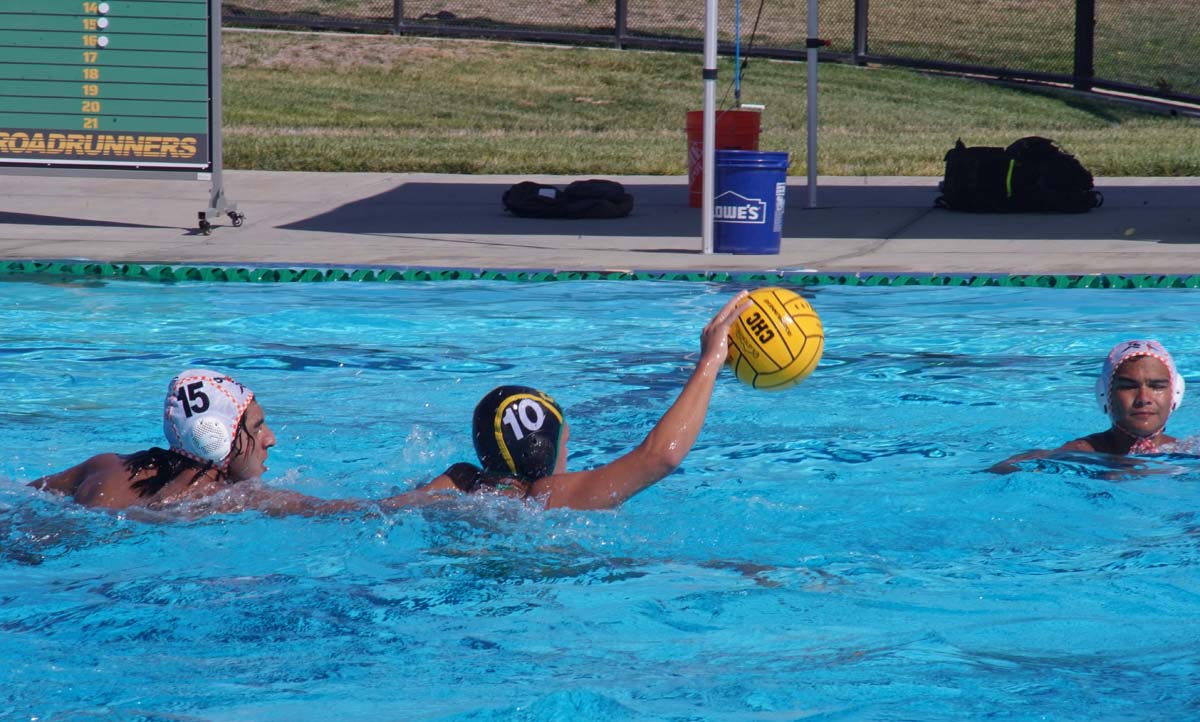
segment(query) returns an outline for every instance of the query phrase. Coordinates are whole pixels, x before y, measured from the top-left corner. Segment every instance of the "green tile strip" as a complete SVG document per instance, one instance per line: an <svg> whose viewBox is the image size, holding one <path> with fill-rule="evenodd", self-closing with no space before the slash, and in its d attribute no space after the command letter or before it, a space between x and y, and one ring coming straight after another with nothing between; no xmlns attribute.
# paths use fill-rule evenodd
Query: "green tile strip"
<svg viewBox="0 0 1200 722"><path fill-rule="evenodd" d="M750 284L773 284L799 286L945 286L1135 289L1143 288L1200 288L1200 275L1126 274L1067 275L1061 274L929 274L875 273L829 273L790 271L739 272L701 271L565 271L549 269L490 269L278 267L151 265L71 261L0 261L0 280L37 280L122 279L173 283L190 281L258 283L325 282L372 282L478 280L529 282L621 280L687 281Z"/></svg>

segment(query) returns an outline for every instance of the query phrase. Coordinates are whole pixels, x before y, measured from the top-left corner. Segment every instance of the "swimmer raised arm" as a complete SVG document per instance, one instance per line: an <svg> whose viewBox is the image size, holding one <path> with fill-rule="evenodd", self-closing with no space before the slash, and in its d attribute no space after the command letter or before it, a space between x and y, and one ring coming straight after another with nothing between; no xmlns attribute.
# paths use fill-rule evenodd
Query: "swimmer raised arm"
<svg viewBox="0 0 1200 722"><path fill-rule="evenodd" d="M415 493L456 488L468 492L489 488L509 495L541 499L547 508L611 509L673 472L691 450L703 426L717 376L728 358L728 330L741 312L749 306L745 290L727 302L702 331L700 356L693 372L673 404L641 443L623 456L603 466L585 471L567 472L566 464L569 427L556 403L544 393L527 387L500 387L487 394L476 408L473 435L482 468L459 463Z"/></svg>
<svg viewBox="0 0 1200 722"><path fill-rule="evenodd" d="M532 491L534 497L544 497L547 508L566 507L585 509L613 508L670 474L681 464L694 445L704 423L716 379L727 359L729 329L740 313L748 307L747 292L743 291L727 302L702 331L700 356L691 375L677 399L642 442L627 454L604 466L586 471L559 473L535 482Z"/></svg>

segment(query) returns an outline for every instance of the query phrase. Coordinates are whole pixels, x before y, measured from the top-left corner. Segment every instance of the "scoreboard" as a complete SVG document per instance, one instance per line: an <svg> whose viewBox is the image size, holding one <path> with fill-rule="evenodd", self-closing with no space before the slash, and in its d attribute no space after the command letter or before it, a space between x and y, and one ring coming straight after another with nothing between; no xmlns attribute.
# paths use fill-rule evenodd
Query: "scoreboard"
<svg viewBox="0 0 1200 722"><path fill-rule="evenodd" d="M0 172L96 175L151 176L215 180L209 214L227 211L220 183L221 146L220 113L220 0L0 0ZM200 213L201 227L207 232L205 213ZM240 214L229 213L240 226Z"/></svg>
<svg viewBox="0 0 1200 722"><path fill-rule="evenodd" d="M210 25L209 0L0 0L0 163L45 166L207 170L211 164Z"/></svg>

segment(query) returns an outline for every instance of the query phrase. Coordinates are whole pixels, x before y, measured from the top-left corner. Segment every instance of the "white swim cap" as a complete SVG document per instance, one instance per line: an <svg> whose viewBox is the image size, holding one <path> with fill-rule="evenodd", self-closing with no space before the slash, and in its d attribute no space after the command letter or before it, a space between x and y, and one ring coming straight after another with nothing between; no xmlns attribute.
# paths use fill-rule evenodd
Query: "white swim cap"
<svg viewBox="0 0 1200 722"><path fill-rule="evenodd" d="M239 423L253 397L253 392L227 375L204 369L191 369L181 373L170 381L164 407L164 432L171 450L199 461L214 462L222 468L227 463Z"/></svg>
<svg viewBox="0 0 1200 722"><path fill-rule="evenodd" d="M1139 356L1150 356L1159 360L1167 367L1172 385L1172 412L1181 405L1185 387L1184 379L1178 372L1171 356L1159 342L1152 340L1132 340L1117 344L1111 351L1105 361L1100 375L1095 384L1095 391L1098 404L1105 414L1111 416L1110 396L1114 375L1124 361Z"/></svg>

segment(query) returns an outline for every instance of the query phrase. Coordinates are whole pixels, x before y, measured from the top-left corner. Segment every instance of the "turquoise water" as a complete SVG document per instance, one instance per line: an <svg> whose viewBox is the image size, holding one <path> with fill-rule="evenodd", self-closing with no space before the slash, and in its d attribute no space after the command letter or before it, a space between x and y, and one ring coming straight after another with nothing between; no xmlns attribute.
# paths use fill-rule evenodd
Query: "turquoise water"
<svg viewBox="0 0 1200 722"><path fill-rule="evenodd" d="M472 498L425 511L278 519L248 513L165 523L85 510L26 489L22 483L102 451L128 452L162 442L159 409L169 376L190 365L227 369L256 391L279 438L265 483L324 497L379 497L417 485L471 452L467 421L476 398L497 383L528 382L554 393L572 422L571 468L604 463L639 441L673 399L695 358L699 329L735 288L695 283L636 282L220 285L0 283L0 720L410 720L1176 720L1196 718L1200 677L1200 460L1183 454L1144 459L1137 474L1079 455L1001 477L979 471L1016 451L1055 444L1105 427L1090 390L1104 353L1118 340L1151 335L1168 345L1192 387L1170 428L1179 437L1200 433L1200 292L824 287L804 291L826 324L826 358L809 381L785 393L756 392L723 375L698 446L679 471L614 512L540 511L510 500Z"/></svg>

